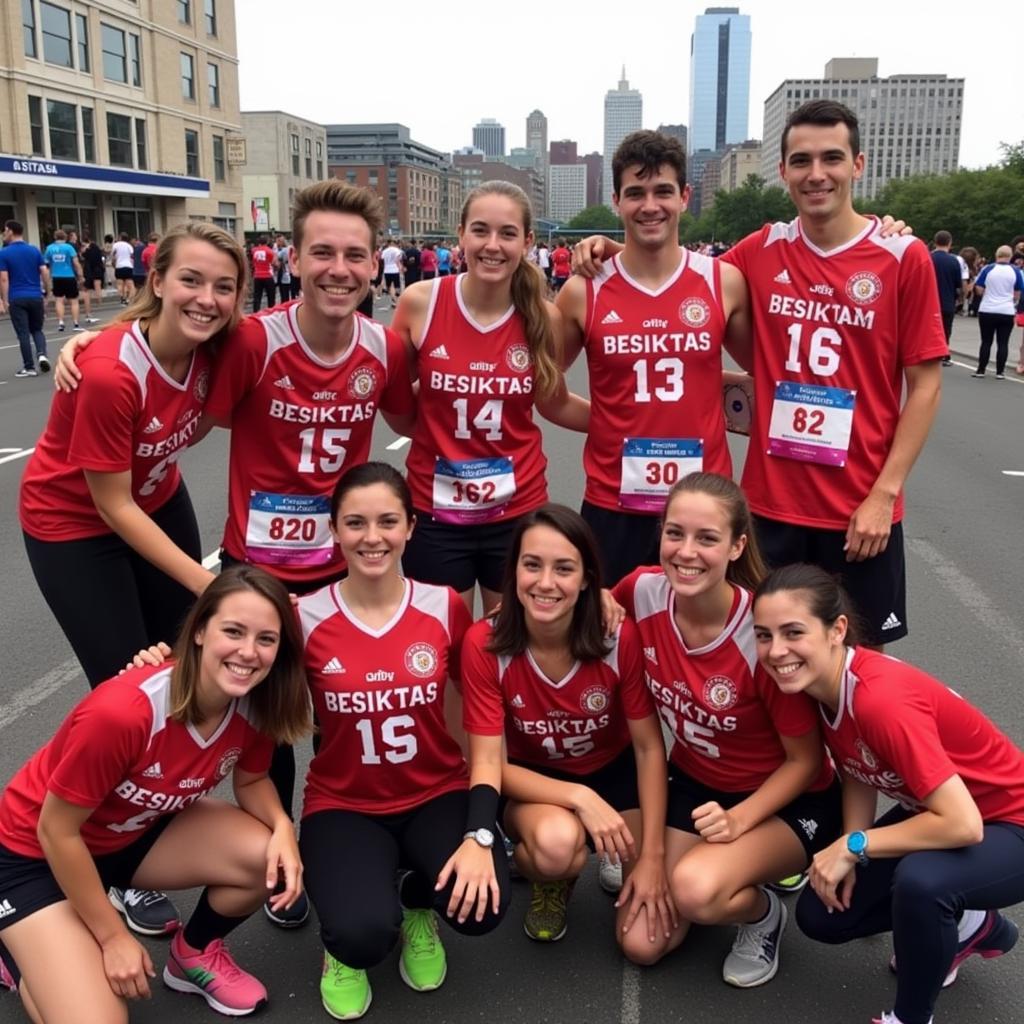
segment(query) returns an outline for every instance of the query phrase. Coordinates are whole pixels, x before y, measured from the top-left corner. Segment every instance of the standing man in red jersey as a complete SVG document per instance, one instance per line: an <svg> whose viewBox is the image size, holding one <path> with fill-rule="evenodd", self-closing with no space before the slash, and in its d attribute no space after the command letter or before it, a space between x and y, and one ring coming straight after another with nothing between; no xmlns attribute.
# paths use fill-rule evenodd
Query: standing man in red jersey
<svg viewBox="0 0 1024 1024"><path fill-rule="evenodd" d="M253 312L258 312L262 303L262 295L266 295L268 308L273 306L275 302L275 288L276 282L275 273L278 261L273 249L267 243L266 236L261 236L252 250L250 255L253 278Z"/></svg>

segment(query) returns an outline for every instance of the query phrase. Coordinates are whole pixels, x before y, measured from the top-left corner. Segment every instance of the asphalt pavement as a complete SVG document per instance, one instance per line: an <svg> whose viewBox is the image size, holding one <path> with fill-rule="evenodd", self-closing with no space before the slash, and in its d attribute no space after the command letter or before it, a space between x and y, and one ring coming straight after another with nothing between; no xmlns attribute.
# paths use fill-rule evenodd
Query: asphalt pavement
<svg viewBox="0 0 1024 1024"><path fill-rule="evenodd" d="M623 962L614 943L612 900L599 890L592 863L572 899L568 936L551 947L530 942L520 928L529 887L515 882L513 905L504 924L488 937L469 940L443 930L449 957L449 979L435 994L415 994L399 980L396 956L370 972L375 1001L365 1020L427 1024L512 1021L534 1024L654 1024L664 1021L735 1024L848 1022L864 1024L893 1003L894 981L887 968L890 946L885 936L838 948L813 944L791 925L783 938L780 974L769 985L744 992L722 984L719 968L733 938L730 928L696 928L681 949L655 968L639 970ZM908 486L905 532L908 552L910 636L892 647L892 652L938 675L988 712L1018 743L1024 744L1024 707L1019 696L1024 670L1021 569L1016 549L1024 521L1024 378L1013 377L1021 331L1015 331L1008 381L970 379L977 348L976 320L957 318L954 337L955 364L944 371L944 398L935 428ZM26 458L45 422L52 389L51 378L14 379L20 363L15 339L8 318L0 318L0 539L4 584L0 593L0 780L6 780L55 730L86 684L29 571L17 521L17 489ZM320 955L315 923L291 934L278 931L257 915L234 935L230 945L239 962L262 978L271 993L271 1004L254 1019L278 1022L326 1021L318 993ZM1011 1024L1024 1020L1024 948L998 961L971 960L938 1003L936 1022ZM205 552L215 552L225 517L227 434L218 430L184 458L181 465L199 517ZM576 506L582 493L581 438L552 427L544 429L551 497ZM157 982L151 1004L133 1008L132 1020L187 1022L216 1019L203 1001L170 993ZM407 449L382 423L375 437L374 454L402 467ZM0 995L0 1022L24 1020L13 996ZM585 394L585 373L577 366L570 375L570 386ZM740 466L745 442L733 436L734 461ZM148 943L158 964L162 963L161 942ZM50 319L52 359L60 337ZM196 894L184 894L177 902L187 910ZM1016 907L1009 913L1024 928L1024 914Z"/></svg>

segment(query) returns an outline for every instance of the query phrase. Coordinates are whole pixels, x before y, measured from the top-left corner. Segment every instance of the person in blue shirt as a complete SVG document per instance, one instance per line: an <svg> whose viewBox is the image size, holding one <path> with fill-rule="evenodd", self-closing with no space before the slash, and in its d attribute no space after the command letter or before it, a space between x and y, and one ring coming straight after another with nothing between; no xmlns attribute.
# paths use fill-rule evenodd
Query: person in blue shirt
<svg viewBox="0 0 1024 1024"><path fill-rule="evenodd" d="M3 236L4 248L0 249L0 312L8 308L21 351L23 368L16 372L15 377L37 377L36 360L33 354L33 341L40 371L48 372L51 367L46 355L46 340L42 329L44 317L43 300L44 292L49 286L49 271L39 249L23 240L23 226L17 221L9 220L4 224Z"/></svg>
<svg viewBox="0 0 1024 1024"><path fill-rule="evenodd" d="M79 321L79 284L84 278L76 249L67 240L67 234L61 229L54 231L54 240L46 249L43 255L51 275L51 285L58 321L58 331L63 332L65 328L64 321L65 300L70 298L73 323L76 331L82 330Z"/></svg>

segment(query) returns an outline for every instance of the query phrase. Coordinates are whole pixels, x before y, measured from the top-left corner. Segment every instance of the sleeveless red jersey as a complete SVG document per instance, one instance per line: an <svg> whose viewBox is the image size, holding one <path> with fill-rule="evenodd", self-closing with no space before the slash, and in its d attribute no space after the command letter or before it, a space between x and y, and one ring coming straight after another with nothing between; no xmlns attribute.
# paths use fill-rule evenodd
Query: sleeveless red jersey
<svg viewBox="0 0 1024 1024"><path fill-rule="evenodd" d="M418 352L419 376L418 415L406 466L414 506L442 521L465 524L488 522L529 512L547 501L546 460L542 450L542 435L533 418L534 386L532 363L520 316L512 306L500 320L484 328L475 322L461 298L461 276L435 278Z"/></svg>
<svg viewBox="0 0 1024 1024"><path fill-rule="evenodd" d="M133 843L163 816L180 812L212 791L236 766L254 774L268 771L274 743L251 725L248 697L231 702L218 729L206 740L193 727L170 718L172 664L126 671L91 691L70 713L51 740L22 767L7 786L0 801L0 843L17 853L38 859L45 856L36 834L42 805L48 792L78 807L95 808L80 830L88 850L95 855L112 853Z"/></svg>
<svg viewBox="0 0 1024 1024"><path fill-rule="evenodd" d="M822 252L804 237L798 220L768 225L743 240L722 257L740 268L748 282L753 317L755 402L751 436L742 481L751 509L759 515L790 523L832 530L846 530L851 515L870 492L889 454L901 409L904 367L943 357L947 352L932 264L925 244L911 237L882 238L878 221L874 217L857 237L837 249ZM903 495L894 505L894 522L903 518Z"/></svg>
<svg viewBox="0 0 1024 1024"><path fill-rule="evenodd" d="M180 383L169 377L152 354L137 322L106 328L77 359L84 378L75 392L54 394L47 424L24 471L19 502L20 523L27 533L39 540L64 541L103 535L112 532L95 507L83 470L112 473L130 472L132 498L144 512L153 513L174 495L181 481L177 463L197 429L210 385L210 363L206 345L196 348L186 378Z"/></svg>
<svg viewBox="0 0 1024 1024"><path fill-rule="evenodd" d="M585 500L607 509L661 514L670 487L686 473L702 470L731 476L731 461L726 441L722 399L722 346L725 330L719 268L711 258L682 249L678 270L655 292L631 280L618 255L605 263L601 273L587 284L587 315L584 335L590 385L590 427L584 450Z"/></svg>
<svg viewBox="0 0 1024 1024"><path fill-rule="evenodd" d="M509 759L582 776L597 771L618 757L630 742L627 719L643 719L655 713L644 684L639 638L635 625L627 618L611 643L611 651L601 659L576 663L562 680L552 680L542 671L529 651L513 657L488 652L492 631L492 620L479 620L469 630L462 647L462 672L464 727L468 733L505 736Z"/></svg>
<svg viewBox="0 0 1024 1024"><path fill-rule="evenodd" d="M638 568L614 587L613 594L636 621L641 636L647 684L660 715L672 733L671 762L689 776L710 787L728 792L754 792L786 759L779 735L800 737L817 729L813 702L803 694L784 695L757 662L750 592L734 586L734 602L725 627L720 635L704 647L688 649L674 619L674 595L661 567ZM834 774L826 757L820 774L810 790L826 789Z"/></svg>
<svg viewBox="0 0 1024 1024"><path fill-rule="evenodd" d="M382 815L404 812L443 794L468 787L468 773L460 747L447 730L444 713L445 687L448 676L458 678L459 648L471 618L463 602L450 588L407 581L405 597L390 623L375 631L364 625L347 608L336 583L298 600L298 614L305 641L305 665L323 743L310 765L305 790L303 816L332 808Z"/></svg>
<svg viewBox="0 0 1024 1024"><path fill-rule="evenodd" d="M345 563L330 531L330 496L341 473L369 458L373 426L378 407L397 414L411 413L414 405L405 350L399 338L381 324L356 314L351 347L334 362L324 361L311 350L298 328L299 299L242 321L222 349L207 409L208 415L231 428L228 513L222 547L234 558L261 566L285 581L307 581L341 573Z"/></svg>

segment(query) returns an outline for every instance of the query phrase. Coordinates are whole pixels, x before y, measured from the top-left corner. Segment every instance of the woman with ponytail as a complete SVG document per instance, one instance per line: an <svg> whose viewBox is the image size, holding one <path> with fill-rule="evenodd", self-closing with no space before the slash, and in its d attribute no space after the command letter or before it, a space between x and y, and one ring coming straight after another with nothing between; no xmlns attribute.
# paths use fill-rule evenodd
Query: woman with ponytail
<svg viewBox="0 0 1024 1024"><path fill-rule="evenodd" d="M578 431L587 430L590 404L567 391L555 357L560 315L546 299L544 278L526 257L533 240L531 208L526 194L514 184L494 180L470 191L462 211L458 240L467 273L418 283L404 291L392 325L413 352L419 375L418 415L406 466L419 526L405 553L404 569L411 578L454 587L472 607L473 589L479 584L485 612L497 603L509 541L518 518L547 502L546 467L539 428L533 418L534 405L548 420Z"/></svg>

